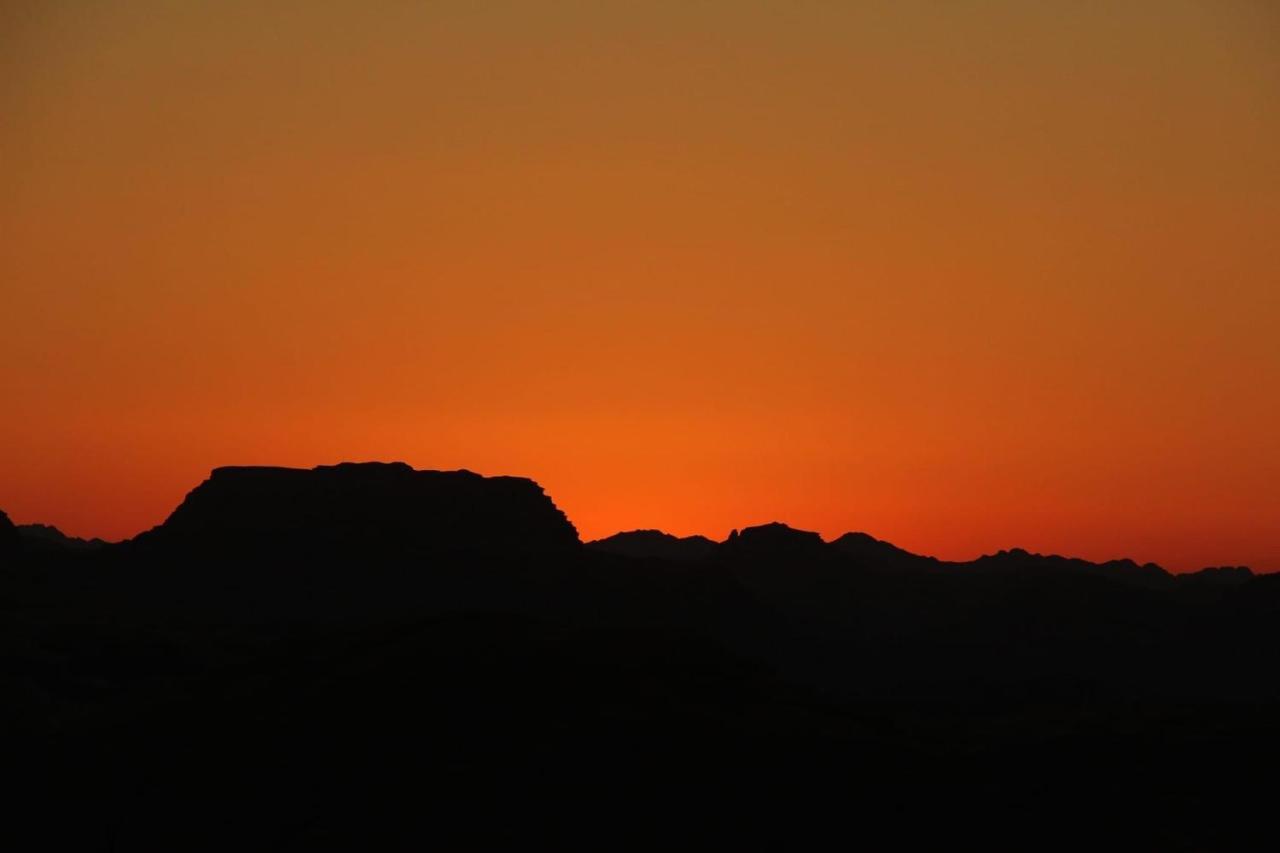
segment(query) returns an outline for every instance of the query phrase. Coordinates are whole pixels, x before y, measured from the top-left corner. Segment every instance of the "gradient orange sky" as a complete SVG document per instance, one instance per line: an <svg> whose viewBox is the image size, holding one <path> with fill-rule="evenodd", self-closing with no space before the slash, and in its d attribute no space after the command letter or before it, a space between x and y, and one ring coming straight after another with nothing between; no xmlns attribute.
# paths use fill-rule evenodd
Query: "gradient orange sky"
<svg viewBox="0 0 1280 853"><path fill-rule="evenodd" d="M588 538L642 526L722 537L730 528L777 519L830 535L857 528L920 552L961 559L1005 547L1157 561L1177 571L1226 562L1280 570L1280 10L1268 0L1113 2L535 2L60 2L0 1L0 504L17 522L48 521L77 536L126 537L159 522L213 466L377 459L536 477Z"/></svg>

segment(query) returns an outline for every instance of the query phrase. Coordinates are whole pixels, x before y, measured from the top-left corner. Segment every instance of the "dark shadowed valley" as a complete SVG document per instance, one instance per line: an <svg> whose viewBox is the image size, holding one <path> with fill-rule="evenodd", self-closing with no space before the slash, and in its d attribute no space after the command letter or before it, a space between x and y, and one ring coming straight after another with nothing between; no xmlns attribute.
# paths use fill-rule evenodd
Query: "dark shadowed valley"
<svg viewBox="0 0 1280 853"><path fill-rule="evenodd" d="M960 564L919 556L855 531L832 541L776 523L741 530L722 542L641 530L582 544L571 522L532 480L413 470L403 464L346 464L315 469L219 468L158 527L123 544L81 540L0 516L0 616L7 804L5 850L131 851L717 847L914 847L931 844L988 849L1261 850L1272 836L1280 702L1280 578L1225 566L1180 576L1126 560L1100 563L1008 550Z"/></svg>

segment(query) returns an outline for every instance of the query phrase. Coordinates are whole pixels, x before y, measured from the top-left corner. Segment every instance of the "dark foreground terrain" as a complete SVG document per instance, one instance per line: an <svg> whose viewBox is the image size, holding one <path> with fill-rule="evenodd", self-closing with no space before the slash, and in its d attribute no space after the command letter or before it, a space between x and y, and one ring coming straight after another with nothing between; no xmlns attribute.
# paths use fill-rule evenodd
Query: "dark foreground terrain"
<svg viewBox="0 0 1280 853"><path fill-rule="evenodd" d="M161 527L119 546L65 539L50 528L16 528L0 517L0 644L3 709L3 849L105 851L651 848L692 844L714 849L909 848L1202 850L1275 849L1280 707L1280 578L1227 568L1177 577L1126 561L1100 565L1009 551L960 565L918 557L858 533L831 542L779 525L750 528L722 543L637 532L582 546L572 526L533 482L385 465L347 465L313 470L219 469Z"/></svg>

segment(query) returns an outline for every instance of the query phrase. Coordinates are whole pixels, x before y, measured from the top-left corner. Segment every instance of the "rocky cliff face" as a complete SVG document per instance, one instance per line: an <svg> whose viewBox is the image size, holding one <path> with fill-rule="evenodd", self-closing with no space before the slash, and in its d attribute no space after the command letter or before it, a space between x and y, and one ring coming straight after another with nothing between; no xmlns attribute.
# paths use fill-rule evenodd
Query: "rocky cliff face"
<svg viewBox="0 0 1280 853"><path fill-rule="evenodd" d="M16 553L21 545L17 530L5 512L0 511L0 559Z"/></svg>
<svg viewBox="0 0 1280 853"><path fill-rule="evenodd" d="M418 471L403 463L346 463L307 470L275 467L230 467L215 469L209 479L193 490L163 524L136 540L149 545L199 547L286 547L525 553L550 553L576 549L580 544L575 528L535 481L513 477L484 477L468 471Z"/></svg>

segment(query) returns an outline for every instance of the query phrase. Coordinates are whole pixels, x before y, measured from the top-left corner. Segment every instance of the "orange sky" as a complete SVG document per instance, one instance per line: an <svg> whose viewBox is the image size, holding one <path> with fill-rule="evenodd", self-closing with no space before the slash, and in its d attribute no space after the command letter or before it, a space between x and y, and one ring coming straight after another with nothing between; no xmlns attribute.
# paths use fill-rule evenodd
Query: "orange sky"
<svg viewBox="0 0 1280 853"><path fill-rule="evenodd" d="M1280 570L1280 12L1269 0L919 3L745 2L87 2L8 1L0 4L0 503L17 522L49 521L76 535L122 538L155 524L215 465L380 459L536 477L589 538L640 526L721 537L732 527L778 519L831 535L858 528L924 553L961 559L1004 547L1156 561L1177 570L1230 562Z"/></svg>

